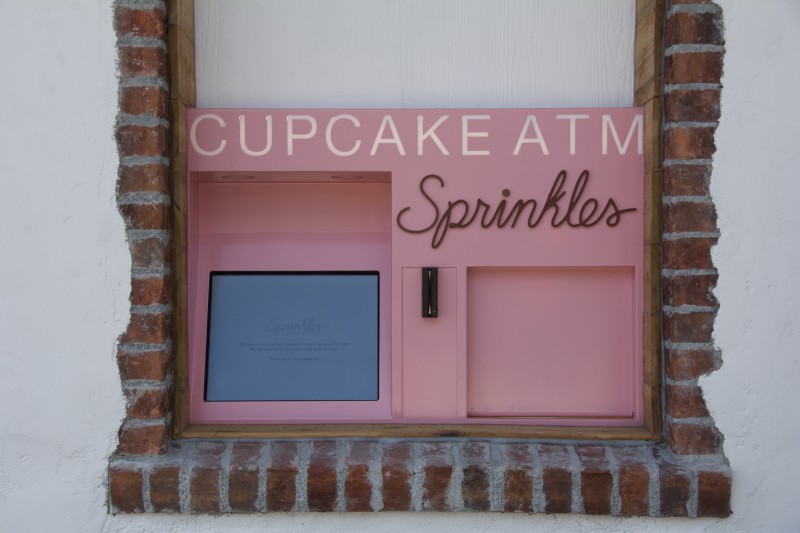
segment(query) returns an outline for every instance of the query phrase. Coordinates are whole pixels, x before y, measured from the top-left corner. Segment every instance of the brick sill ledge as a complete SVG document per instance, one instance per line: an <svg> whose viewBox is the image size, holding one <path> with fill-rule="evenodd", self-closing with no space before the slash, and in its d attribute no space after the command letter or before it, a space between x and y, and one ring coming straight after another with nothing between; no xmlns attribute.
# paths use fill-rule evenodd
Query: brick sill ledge
<svg viewBox="0 0 800 533"><path fill-rule="evenodd" d="M577 513L618 516L652 516L725 517L730 515L731 472L724 455L675 456L665 445L640 444L632 445L551 444L523 442L456 440L445 442L377 440L301 440L261 440L173 442L165 455L120 455L112 457L109 467L109 513L225 513L411 511L483 511L533 513Z"/></svg>

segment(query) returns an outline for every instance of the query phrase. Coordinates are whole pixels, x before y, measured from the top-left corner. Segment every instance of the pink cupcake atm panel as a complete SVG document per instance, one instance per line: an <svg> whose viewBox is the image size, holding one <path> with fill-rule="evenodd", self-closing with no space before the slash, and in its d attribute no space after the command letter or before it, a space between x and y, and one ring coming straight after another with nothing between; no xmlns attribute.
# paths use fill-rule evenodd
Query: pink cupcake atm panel
<svg viewBox="0 0 800 533"><path fill-rule="evenodd" d="M194 423L437 423L637 426L643 423L642 379L643 251L643 114L641 109L270 110L198 109L189 111L189 229L190 421Z"/></svg>

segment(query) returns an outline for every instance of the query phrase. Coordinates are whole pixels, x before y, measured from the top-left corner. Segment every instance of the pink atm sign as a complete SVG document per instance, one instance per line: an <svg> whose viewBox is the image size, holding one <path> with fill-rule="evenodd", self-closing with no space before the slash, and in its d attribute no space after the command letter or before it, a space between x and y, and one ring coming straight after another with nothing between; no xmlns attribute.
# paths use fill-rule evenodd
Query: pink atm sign
<svg viewBox="0 0 800 533"><path fill-rule="evenodd" d="M643 223L644 201L643 112L638 108L610 109L286 110L195 109L189 111L189 186L190 421L194 423L411 423L636 426L643 424Z"/></svg>

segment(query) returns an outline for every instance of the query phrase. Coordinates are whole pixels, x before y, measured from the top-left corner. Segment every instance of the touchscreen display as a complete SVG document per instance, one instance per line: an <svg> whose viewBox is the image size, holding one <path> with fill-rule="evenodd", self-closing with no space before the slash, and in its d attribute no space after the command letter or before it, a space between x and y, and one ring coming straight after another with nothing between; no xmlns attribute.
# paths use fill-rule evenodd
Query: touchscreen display
<svg viewBox="0 0 800 533"><path fill-rule="evenodd" d="M353 272L212 272L210 276L205 387L205 401L373 401L378 399L379 272Z"/></svg>

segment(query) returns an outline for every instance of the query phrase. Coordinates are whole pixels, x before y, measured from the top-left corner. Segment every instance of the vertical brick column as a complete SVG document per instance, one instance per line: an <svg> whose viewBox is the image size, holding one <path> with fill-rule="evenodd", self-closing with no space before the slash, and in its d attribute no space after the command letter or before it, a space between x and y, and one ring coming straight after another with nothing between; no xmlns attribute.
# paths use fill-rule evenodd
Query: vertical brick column
<svg viewBox="0 0 800 533"><path fill-rule="evenodd" d="M717 280L717 272L712 263L710 251L719 236L715 211L708 187L715 148L714 135L720 115L720 82L723 52L721 9L712 3L687 3L674 1L668 3L665 31L664 163L663 226L663 326L666 361L666 394L667 436L672 451L678 455L702 455L720 453L722 439L706 409L697 379L719 366L718 355L713 348L712 331L718 305L711 291Z"/></svg>
<svg viewBox="0 0 800 533"><path fill-rule="evenodd" d="M118 357L123 390L127 399L127 417L120 430L118 451L119 455L164 454L167 446L171 374L170 367L170 326L171 312L170 289L170 202L168 176L168 145L166 7L162 1L118 1L115 7L115 24L119 57L120 88L116 135L120 158L117 203L125 224L132 262L131 281L131 319L126 332L120 338Z"/></svg>
<svg viewBox="0 0 800 533"><path fill-rule="evenodd" d="M662 285L665 364L666 435L669 448L683 462L679 465L660 464L660 514L726 517L730 512L730 470L722 451L722 437L706 407L697 378L718 369L721 357L714 347L712 335L718 304L712 292L718 275L711 258L711 250L719 237L714 204L710 195L709 183L715 149L714 135L720 116L720 93L724 49L722 11L715 3L703 1L670 0L667 4L665 31L663 224L663 260ZM686 473L687 460L693 463L694 473Z"/></svg>

